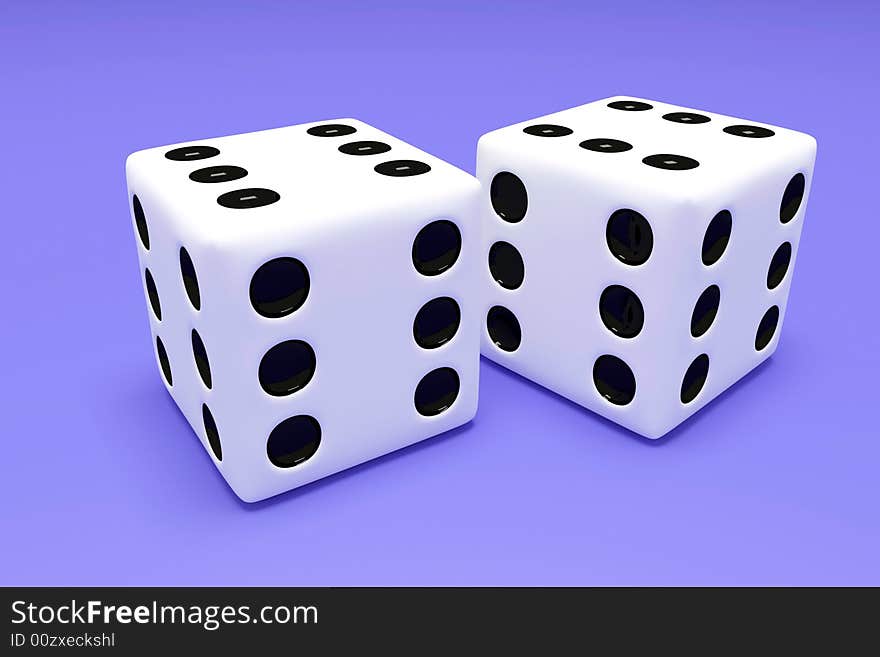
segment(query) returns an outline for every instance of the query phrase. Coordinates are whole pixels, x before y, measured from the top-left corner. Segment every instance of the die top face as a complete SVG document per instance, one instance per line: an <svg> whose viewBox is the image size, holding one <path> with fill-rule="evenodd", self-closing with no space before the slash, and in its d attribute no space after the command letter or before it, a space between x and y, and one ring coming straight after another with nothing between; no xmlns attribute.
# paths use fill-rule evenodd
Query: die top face
<svg viewBox="0 0 880 657"><path fill-rule="evenodd" d="M129 184L162 203L163 213L175 223L174 230L194 240L209 231L211 243L234 246L246 242L296 239L318 231L345 229L346 224L363 225L364 216L381 217L415 205L422 207L475 193L478 184L473 177L451 165L356 119L336 119L147 149L131 154L125 164ZM411 214L414 224L425 220L419 212Z"/></svg>
<svg viewBox="0 0 880 657"><path fill-rule="evenodd" d="M613 184L638 179L641 192L647 197L683 200L701 199L728 186L738 186L794 161L810 167L815 156L816 142L810 135L780 127L635 97L616 96L515 124L486 134L480 139L480 147L500 152L504 158L527 152L531 162L560 175L586 176Z"/></svg>

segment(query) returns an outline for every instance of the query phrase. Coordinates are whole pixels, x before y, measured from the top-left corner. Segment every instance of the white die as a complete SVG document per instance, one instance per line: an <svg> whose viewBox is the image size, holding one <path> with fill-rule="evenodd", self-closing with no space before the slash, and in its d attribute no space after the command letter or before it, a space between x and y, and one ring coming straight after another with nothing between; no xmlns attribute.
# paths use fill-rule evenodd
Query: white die
<svg viewBox="0 0 880 657"><path fill-rule="evenodd" d="M482 351L490 359L648 438L659 438L775 352L786 307L816 152L816 140L803 133L647 100L616 96L484 134L478 145L477 175L483 185L484 250L483 279L489 295L484 304Z"/></svg>
<svg viewBox="0 0 880 657"><path fill-rule="evenodd" d="M256 502L464 424L474 416L477 407L480 307L468 296L479 284L479 184L472 176L358 120L341 119L139 151L127 158L126 173L154 347L167 388L233 490L243 500Z"/></svg>

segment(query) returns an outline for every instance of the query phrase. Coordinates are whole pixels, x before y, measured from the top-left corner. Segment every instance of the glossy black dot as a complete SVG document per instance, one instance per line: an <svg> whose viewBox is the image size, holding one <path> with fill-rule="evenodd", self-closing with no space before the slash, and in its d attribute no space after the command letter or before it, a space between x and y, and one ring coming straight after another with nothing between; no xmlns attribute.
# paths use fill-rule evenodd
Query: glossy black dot
<svg viewBox="0 0 880 657"><path fill-rule="evenodd" d="M705 289L698 299L692 312L691 325L691 333L693 337L700 337L708 331L714 321L718 311L720 303L720 288L716 285L712 285Z"/></svg>
<svg viewBox="0 0 880 657"><path fill-rule="evenodd" d="M797 173L790 181L784 191L780 207L780 219L783 224L790 222L796 215L802 202L805 190L805 178L803 174Z"/></svg>
<svg viewBox="0 0 880 657"><path fill-rule="evenodd" d="M730 212L726 210L722 210L715 215L707 228L702 245L702 261L704 265L709 266L713 264L719 260L725 251L730 239L732 228L732 216Z"/></svg>
<svg viewBox="0 0 880 657"><path fill-rule="evenodd" d="M600 316L605 326L616 335L623 338L632 338L639 334L643 327L644 321L644 310L641 302L637 295L628 288L618 285L611 285L605 289L601 295L599 303Z"/></svg>
<svg viewBox="0 0 880 657"><path fill-rule="evenodd" d="M157 335L156 340L156 348L161 370L169 386L173 385L173 381L171 367L165 347L161 339Z"/></svg>
<svg viewBox="0 0 880 657"><path fill-rule="evenodd" d="M414 401L417 411L424 416L435 416L448 409L454 402L458 395L460 387L460 380L456 371L448 367L444 367L433 370L424 376L417 386L414 395Z"/></svg>
<svg viewBox="0 0 880 657"><path fill-rule="evenodd" d="M336 137L349 135L355 133L356 129L351 126L343 124L324 124L322 125L314 126L307 129L309 135L321 137Z"/></svg>
<svg viewBox="0 0 880 657"><path fill-rule="evenodd" d="M210 158L219 155L220 151L215 147L203 145L192 145L190 146L182 147L171 150L165 153L165 157L170 160L177 161L195 161Z"/></svg>
<svg viewBox="0 0 880 657"><path fill-rule="evenodd" d="M775 132L769 129L763 127L751 125L733 125L724 128L723 131L728 134L741 137L752 138L765 138L773 136Z"/></svg>
<svg viewBox="0 0 880 657"><path fill-rule="evenodd" d="M270 318L279 318L290 314L302 306L308 295L310 287L310 277L307 269L299 259L288 257L280 257L266 262L258 268L252 277L249 290L249 294L252 306L260 315Z"/></svg>
<svg viewBox="0 0 880 657"><path fill-rule="evenodd" d="M267 454L271 463L280 468L289 468L301 464L313 456L319 447L321 439L321 428L318 422L314 417L307 415L297 415L286 419L277 425L270 434L267 443Z"/></svg>
<svg viewBox="0 0 880 657"><path fill-rule="evenodd" d="M181 246L179 253L180 268L182 279L186 293L192 305L196 310L200 310L200 293L198 281L195 268L192 260L187 250Z"/></svg>
<svg viewBox="0 0 880 657"><path fill-rule="evenodd" d="M162 317L160 301L154 280L149 269L145 269L145 284L150 304L156 318L161 321Z"/></svg>
<svg viewBox="0 0 880 657"><path fill-rule="evenodd" d="M518 250L512 245L505 241L498 241L493 244L489 252L489 267L492 277L503 287L510 290L518 288L524 280L524 262Z"/></svg>
<svg viewBox="0 0 880 657"><path fill-rule="evenodd" d="M788 242L784 242L776 251L772 257L767 276L767 287L772 290L777 287L784 279L790 264L792 253L792 245Z"/></svg>
<svg viewBox="0 0 880 657"><path fill-rule="evenodd" d="M132 199L133 211L137 232L142 244L147 251L150 247L150 241L148 228L144 211L141 203L137 195L133 195Z"/></svg>
<svg viewBox="0 0 880 657"><path fill-rule="evenodd" d="M709 358L707 354L700 354L689 366L682 380L680 395L681 402L685 404L689 403L695 399L702 389L707 379L709 367Z"/></svg>
<svg viewBox="0 0 880 657"><path fill-rule="evenodd" d="M579 146L587 150L603 153L616 153L628 151L632 149L632 145L624 141L608 138L596 138L582 141Z"/></svg>
<svg viewBox="0 0 880 657"><path fill-rule="evenodd" d="M219 196L217 201L221 206L232 209L250 209L262 207L275 203L281 198L279 194L273 190L262 188L246 188L225 193Z"/></svg>
<svg viewBox="0 0 880 657"><path fill-rule="evenodd" d="M759 324L756 334L755 343L755 347L757 351L761 351L769 344L773 337L777 327L779 316L779 310L778 306L774 305L766 311Z"/></svg>
<svg viewBox="0 0 880 657"><path fill-rule="evenodd" d="M413 325L413 333L416 343L421 347L427 349L437 348L451 340L459 328L461 317L460 308L456 301L449 297L440 297L432 300L423 305L416 315Z"/></svg>
<svg viewBox="0 0 880 657"><path fill-rule="evenodd" d="M210 390L212 386L212 376L207 352L204 344L198 332L194 328L191 332L191 341L194 358L198 372L205 386Z"/></svg>
<svg viewBox="0 0 880 657"><path fill-rule="evenodd" d="M653 106L647 103L631 100L623 100L621 101L614 101L608 104L608 107L619 110L628 111L644 111L653 109Z"/></svg>
<svg viewBox="0 0 880 657"><path fill-rule="evenodd" d="M601 356L595 361L593 369L593 378L594 384L599 394L615 405L626 405L633 400L636 390L636 383L633 372L623 360L615 356L606 354Z"/></svg>
<svg viewBox="0 0 880 657"><path fill-rule="evenodd" d="M198 169L189 174L190 180L202 183L218 183L232 181L243 178L248 175L247 170L241 167L229 165L221 165Z"/></svg>
<svg viewBox="0 0 880 657"><path fill-rule="evenodd" d="M409 177L424 174L430 171L431 167L426 163L414 160L393 160L376 165L373 169L378 173L388 176L395 177Z"/></svg>
<svg viewBox="0 0 880 657"><path fill-rule="evenodd" d="M522 336L520 325L515 315L508 309L502 306L493 306L489 311L487 315L487 328L490 338L497 347L505 351L512 352L516 350L520 345Z"/></svg>
<svg viewBox="0 0 880 657"><path fill-rule="evenodd" d="M536 124L524 128L523 132L524 132L530 135L542 137L560 137L569 135L573 132L571 129L564 126L551 124Z"/></svg>
<svg viewBox="0 0 880 657"><path fill-rule="evenodd" d="M202 408L203 422L206 436L208 443L215 457L218 461L222 461L222 448L216 423L207 405L203 403Z"/></svg>
<svg viewBox="0 0 880 657"><path fill-rule="evenodd" d="M500 172L494 176L490 186L490 200L493 208L497 215L506 221L513 223L521 221L525 216L528 206L528 197L526 189L520 178L509 172Z"/></svg>
<svg viewBox="0 0 880 657"><path fill-rule="evenodd" d="M609 219L606 228L606 240L611 253L622 262L628 265L635 266L645 263L651 255L653 244L653 234L649 223L643 215L631 209L622 209L614 212Z"/></svg>
<svg viewBox="0 0 880 657"><path fill-rule="evenodd" d="M685 156L672 154L655 154L642 159L643 163L652 167L667 170L674 170L678 171L694 169L699 166L699 162L691 158Z"/></svg>
<svg viewBox="0 0 880 657"><path fill-rule="evenodd" d="M446 220L438 220L424 226L417 235L413 243L412 254L412 259L414 266L419 273L426 276L432 276L440 274L452 267L458 259L462 246L462 241L459 229L453 222Z"/></svg>
<svg viewBox="0 0 880 657"><path fill-rule="evenodd" d="M663 119L673 122L685 124L701 124L709 122L711 119L707 116L699 114L686 112L674 112L663 115Z"/></svg>
<svg viewBox="0 0 880 657"><path fill-rule="evenodd" d="M362 155L368 155L379 154L387 152L391 149L390 145L382 142L374 141L358 141L348 143L340 146L338 150L345 154L361 156Z"/></svg>
<svg viewBox="0 0 880 657"><path fill-rule="evenodd" d="M277 344L267 351L261 360L258 371L260 385L269 394L275 396L285 396L305 387L313 377L316 367L316 359L314 351L308 343L300 340L289 340Z"/></svg>

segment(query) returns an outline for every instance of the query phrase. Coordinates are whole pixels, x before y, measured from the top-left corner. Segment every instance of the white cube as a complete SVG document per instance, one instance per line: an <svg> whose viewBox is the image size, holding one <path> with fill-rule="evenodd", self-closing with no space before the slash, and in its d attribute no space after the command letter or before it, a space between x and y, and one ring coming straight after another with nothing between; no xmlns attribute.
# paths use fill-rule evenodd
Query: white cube
<svg viewBox="0 0 880 657"><path fill-rule="evenodd" d="M632 97L613 97L493 131L479 140L477 174L483 186L484 260L483 354L492 360L648 438L661 437L775 352L785 312L815 160L816 142L812 136L786 129Z"/></svg>
<svg viewBox="0 0 880 657"><path fill-rule="evenodd" d="M143 150L129 156L126 166L128 188L155 352L165 385L234 492L245 501L256 501L299 486L469 422L477 410L480 310L470 293L480 285L479 184L472 176L360 121L341 119Z"/></svg>

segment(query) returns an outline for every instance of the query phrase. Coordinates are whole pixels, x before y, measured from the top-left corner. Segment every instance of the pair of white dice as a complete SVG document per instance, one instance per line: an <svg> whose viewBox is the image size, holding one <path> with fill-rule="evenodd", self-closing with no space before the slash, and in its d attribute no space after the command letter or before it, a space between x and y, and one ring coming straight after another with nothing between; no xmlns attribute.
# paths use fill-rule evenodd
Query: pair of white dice
<svg viewBox="0 0 880 657"><path fill-rule="evenodd" d="M165 385L238 497L256 502L469 422L477 410L479 353L646 437L659 438L774 352L781 328L815 159L816 140L803 133L633 98L611 98L490 132L478 144L477 178L355 119L342 119L139 151L126 161L128 188L156 355Z"/></svg>

